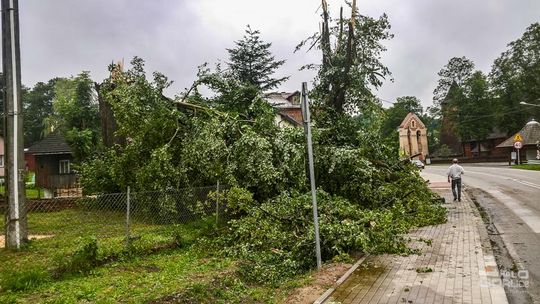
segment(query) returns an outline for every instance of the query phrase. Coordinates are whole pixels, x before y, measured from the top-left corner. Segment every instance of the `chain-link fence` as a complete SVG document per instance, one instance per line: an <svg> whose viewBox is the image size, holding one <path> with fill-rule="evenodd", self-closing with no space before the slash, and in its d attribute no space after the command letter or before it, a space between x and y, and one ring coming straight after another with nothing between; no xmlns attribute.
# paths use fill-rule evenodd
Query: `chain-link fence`
<svg viewBox="0 0 540 304"><path fill-rule="evenodd" d="M143 237L159 239L171 233L171 228L203 221L208 225L217 225L224 220L224 211L226 207L220 199L222 192L226 187L215 185L214 186L147 192L129 192L119 193L90 196L58 198L50 199L28 199L26 203L27 229L29 239L50 238L52 242L60 240L64 247L69 240L75 240L86 237L94 237L99 240L125 245ZM2 213L8 212L6 203L0 203ZM5 232L6 224L4 216L1 220L3 229L0 235Z"/></svg>

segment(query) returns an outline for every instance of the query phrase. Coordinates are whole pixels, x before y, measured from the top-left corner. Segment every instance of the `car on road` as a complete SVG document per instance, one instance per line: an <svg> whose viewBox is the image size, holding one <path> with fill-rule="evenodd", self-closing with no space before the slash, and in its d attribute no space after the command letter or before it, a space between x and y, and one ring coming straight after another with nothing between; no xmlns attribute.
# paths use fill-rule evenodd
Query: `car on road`
<svg viewBox="0 0 540 304"><path fill-rule="evenodd" d="M411 160L411 163L421 169L424 169L425 168L425 164L420 160Z"/></svg>

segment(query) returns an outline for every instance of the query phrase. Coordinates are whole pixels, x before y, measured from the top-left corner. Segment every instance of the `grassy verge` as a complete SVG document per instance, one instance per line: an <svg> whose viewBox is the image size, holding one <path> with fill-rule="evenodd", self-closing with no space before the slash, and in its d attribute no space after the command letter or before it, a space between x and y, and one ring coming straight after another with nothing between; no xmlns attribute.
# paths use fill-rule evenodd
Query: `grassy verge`
<svg viewBox="0 0 540 304"><path fill-rule="evenodd" d="M515 165L510 168L518 169L533 170L540 171L540 165L536 164L522 164L518 165Z"/></svg>
<svg viewBox="0 0 540 304"><path fill-rule="evenodd" d="M34 199L39 197L39 189L35 188L26 188L26 198L29 198ZM0 194L3 195L5 194L5 187L6 186L2 185L0 187ZM41 189L41 195L43 196L44 191L45 190Z"/></svg>
<svg viewBox="0 0 540 304"><path fill-rule="evenodd" d="M196 244L196 240L213 229L213 222L202 220L191 224L162 226L133 223L133 235L137 236L130 250L125 250L123 215L110 213L84 213L72 210L65 210L60 212L30 214L28 222L30 235L45 235L50 237L31 241L21 252L0 249L0 303L75 303L79 302L100 303L140 303L144 302L169 303L174 299L190 303L238 302L261 303L277 303L283 300L290 289L298 285L303 277L288 281L278 288L250 285L237 278L235 274L236 262L230 259L216 256Z"/></svg>

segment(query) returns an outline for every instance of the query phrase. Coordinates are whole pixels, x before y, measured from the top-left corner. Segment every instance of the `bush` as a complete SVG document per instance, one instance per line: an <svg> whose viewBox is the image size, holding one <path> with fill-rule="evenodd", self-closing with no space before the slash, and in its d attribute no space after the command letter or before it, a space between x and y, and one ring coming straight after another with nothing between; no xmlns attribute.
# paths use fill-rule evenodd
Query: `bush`
<svg viewBox="0 0 540 304"><path fill-rule="evenodd" d="M55 272L55 276L58 277L69 274L86 273L93 269L101 263L98 253L98 246L96 238L91 238L88 240L82 242L85 244L75 251L72 255L67 258L63 256L58 258L58 266Z"/></svg>

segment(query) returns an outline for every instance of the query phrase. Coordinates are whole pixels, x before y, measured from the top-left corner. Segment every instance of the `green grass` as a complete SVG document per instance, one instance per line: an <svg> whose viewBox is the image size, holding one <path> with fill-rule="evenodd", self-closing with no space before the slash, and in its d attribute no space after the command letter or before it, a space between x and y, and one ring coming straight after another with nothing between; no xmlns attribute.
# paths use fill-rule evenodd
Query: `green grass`
<svg viewBox="0 0 540 304"><path fill-rule="evenodd" d="M26 197L28 198L32 198L32 199L40 197L39 196L39 190L36 188L26 188ZM0 187L0 194L3 195L5 194L5 187L6 186L2 185ZM41 189L41 195L43 196L44 191L45 190Z"/></svg>
<svg viewBox="0 0 540 304"><path fill-rule="evenodd" d="M138 222L132 223L132 234L138 237L132 242L132 251L126 251L124 244L124 214L111 212L87 212L72 210L58 212L29 214L28 223L30 234L49 235L49 238L33 240L21 251L0 250L0 303L142 303L173 295L191 303L238 302L261 303L280 303L292 288L298 286L305 277L289 281L278 289L262 286L253 286L242 282L235 275L236 261L219 256L197 244L202 235L211 232L214 223L211 219L184 225L151 225ZM96 266L88 270L57 273L61 265L71 265L75 251L79 253L93 240L97 240L97 253L101 260ZM4 226L2 217L0 225Z"/></svg>
<svg viewBox="0 0 540 304"><path fill-rule="evenodd" d="M540 165L536 164L522 164L518 165L515 165L510 168L519 169L533 170L540 171Z"/></svg>

